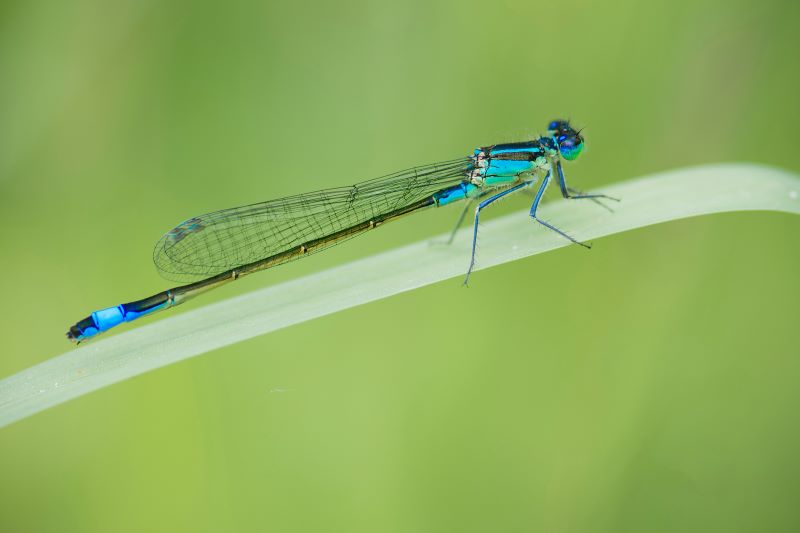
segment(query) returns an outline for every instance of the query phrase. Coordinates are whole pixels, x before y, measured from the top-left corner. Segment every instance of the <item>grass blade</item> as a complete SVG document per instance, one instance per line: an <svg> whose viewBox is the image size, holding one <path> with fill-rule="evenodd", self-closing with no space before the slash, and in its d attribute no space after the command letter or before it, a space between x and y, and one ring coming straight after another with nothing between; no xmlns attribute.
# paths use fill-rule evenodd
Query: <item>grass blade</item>
<svg viewBox="0 0 800 533"><path fill-rule="evenodd" d="M138 327L67 352L0 381L0 427L76 397L139 374L240 341L342 310L457 276L464 276L469 250L469 228L462 231L452 246L432 246L429 241L416 243L298 279L256 291ZM587 240L672 220L713 213L746 210L775 210L800 214L800 176L773 168L748 164L723 164L670 171L601 188L603 193L623 199L612 214L599 209L579 208L565 200L546 204L546 219L568 230L578 239ZM481 224L480 269L566 246L566 240L534 224L523 211Z"/></svg>

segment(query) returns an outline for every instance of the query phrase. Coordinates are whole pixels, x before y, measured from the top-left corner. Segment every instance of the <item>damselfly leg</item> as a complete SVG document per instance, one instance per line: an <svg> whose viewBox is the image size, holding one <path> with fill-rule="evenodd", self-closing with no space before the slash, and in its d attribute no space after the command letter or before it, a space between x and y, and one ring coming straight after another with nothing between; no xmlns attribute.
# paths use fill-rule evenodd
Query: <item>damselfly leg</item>
<svg viewBox="0 0 800 533"><path fill-rule="evenodd" d="M579 241L570 236L563 231L537 217L537 212L539 204L551 178L551 172L548 171L538 189L530 210L530 216L535 220L544 226L554 231L565 238L576 244L578 244L588 249L592 247L590 245Z"/></svg>
<svg viewBox="0 0 800 533"><path fill-rule="evenodd" d="M586 194L578 190L567 186L561 163L560 160L556 162L556 168L558 176L559 184L562 196L566 199L589 199L609 211L610 212L614 212L611 208L604 204L600 199L605 199L619 202L619 199L602 194Z"/></svg>
<svg viewBox="0 0 800 533"><path fill-rule="evenodd" d="M467 199L454 227L450 234L448 239L442 244L449 245L453 242L456 234L460 228L468 212L475 201L480 201L481 199L491 195L494 191L490 190L480 194L476 198Z"/></svg>
<svg viewBox="0 0 800 533"><path fill-rule="evenodd" d="M448 239L443 243L449 246L453 242L456 234L463 222L469 209L471 208L473 202L471 200L467 200L459 216L455 225L450 234Z"/></svg>
<svg viewBox="0 0 800 533"><path fill-rule="evenodd" d="M503 197L512 193L520 190L533 184L533 180L529 181L525 181L510 188L504 190L494 195L479 203L475 211L473 231L473 239L470 264L463 284L467 286L470 276L475 264L477 236L479 221L480 211L489 205Z"/></svg>

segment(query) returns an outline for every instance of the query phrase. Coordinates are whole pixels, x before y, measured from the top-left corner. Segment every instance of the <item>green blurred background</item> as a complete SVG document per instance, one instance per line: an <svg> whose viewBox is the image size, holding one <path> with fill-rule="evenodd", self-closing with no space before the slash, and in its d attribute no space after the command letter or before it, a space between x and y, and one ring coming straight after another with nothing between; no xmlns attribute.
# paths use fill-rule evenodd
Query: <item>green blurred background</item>
<svg viewBox="0 0 800 533"><path fill-rule="evenodd" d="M796 338L800 308L800 218L776 213L736 213L676 222L599 240L590 254L576 246L479 272L468 291L456 279L270 334L114 385L0 430L0 531L587 531L797 531L800 527L800 352ZM586 129L587 151L567 172L574 186L591 188L662 170L718 161L755 161L800 171L800 5L795 0L647 2L303 2L3 1L0 5L0 243L2 304L0 378L70 349L63 331L90 311L167 288L151 264L151 246L163 232L189 216L216 209L365 179L408 166L467 154L477 145L525 139L542 132L549 118L570 117ZM458 213L453 209L413 216L321 255L246 279L174 311L185 310L446 231ZM489 217L527 207L529 198L505 201Z"/></svg>

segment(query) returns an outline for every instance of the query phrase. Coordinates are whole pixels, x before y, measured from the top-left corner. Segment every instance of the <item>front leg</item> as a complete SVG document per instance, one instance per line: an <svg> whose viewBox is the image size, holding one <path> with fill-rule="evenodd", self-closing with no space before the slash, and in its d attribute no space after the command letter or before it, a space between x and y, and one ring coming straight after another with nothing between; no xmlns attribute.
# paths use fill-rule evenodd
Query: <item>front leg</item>
<svg viewBox="0 0 800 533"><path fill-rule="evenodd" d="M567 186L560 159L555 164L558 177L559 185L562 195L566 199L590 199L599 205L612 212L614 211L609 208L598 199L605 199L619 202L619 199L602 194L585 194Z"/></svg>

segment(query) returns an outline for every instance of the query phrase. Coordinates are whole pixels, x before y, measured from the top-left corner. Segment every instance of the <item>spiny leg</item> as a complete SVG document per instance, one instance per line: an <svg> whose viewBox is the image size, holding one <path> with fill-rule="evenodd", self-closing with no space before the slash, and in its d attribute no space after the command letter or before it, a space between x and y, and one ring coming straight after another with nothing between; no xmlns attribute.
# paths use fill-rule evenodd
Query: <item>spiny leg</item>
<svg viewBox="0 0 800 533"><path fill-rule="evenodd" d="M531 185L534 181L526 181L507 189L494 195L479 203L475 211L472 248L470 264L463 284L467 286L470 275L475 263L477 236L480 211L497 200L509 194Z"/></svg>
<svg viewBox="0 0 800 533"><path fill-rule="evenodd" d="M536 196L530 210L530 216L535 220L544 226L554 231L574 243L582 246L586 248L591 248L590 245L579 241L570 236L565 232L538 218L536 214L544 192L548 185L551 177L551 172L548 171L537 191Z"/></svg>
<svg viewBox="0 0 800 533"><path fill-rule="evenodd" d="M556 162L556 168L558 176L559 186L563 197L567 199L589 199L611 212L614 211L599 200L601 198L618 202L620 201L619 199L602 194L585 194L580 191L567 186L560 160Z"/></svg>

